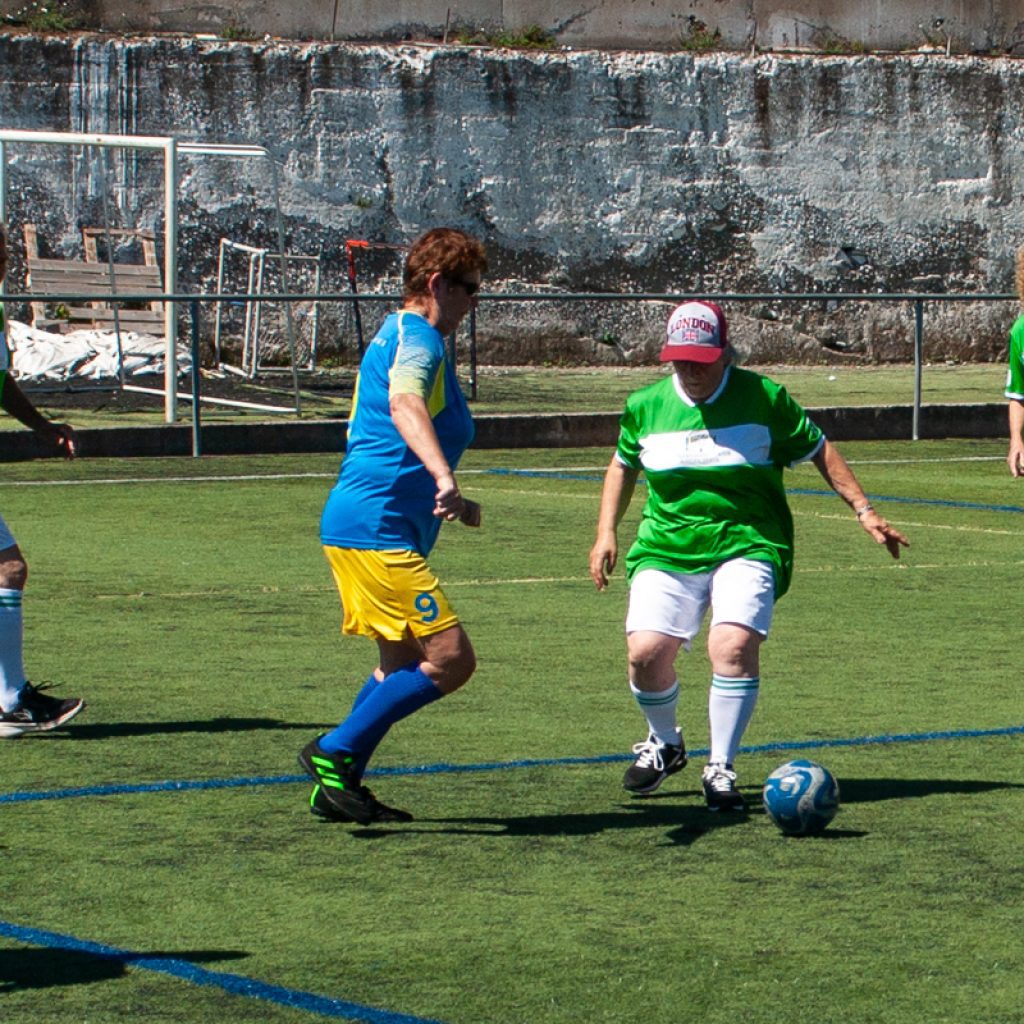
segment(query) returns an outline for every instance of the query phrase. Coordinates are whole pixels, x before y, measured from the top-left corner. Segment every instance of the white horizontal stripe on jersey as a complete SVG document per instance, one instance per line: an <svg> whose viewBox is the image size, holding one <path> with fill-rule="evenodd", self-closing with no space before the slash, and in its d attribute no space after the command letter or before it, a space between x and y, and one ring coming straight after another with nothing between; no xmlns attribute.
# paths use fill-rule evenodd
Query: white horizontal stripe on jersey
<svg viewBox="0 0 1024 1024"><path fill-rule="evenodd" d="M640 439L640 462L646 470L660 472L678 469L721 468L745 465L770 465L771 434L768 428L762 424L751 423L711 429L687 430L652 434Z"/></svg>

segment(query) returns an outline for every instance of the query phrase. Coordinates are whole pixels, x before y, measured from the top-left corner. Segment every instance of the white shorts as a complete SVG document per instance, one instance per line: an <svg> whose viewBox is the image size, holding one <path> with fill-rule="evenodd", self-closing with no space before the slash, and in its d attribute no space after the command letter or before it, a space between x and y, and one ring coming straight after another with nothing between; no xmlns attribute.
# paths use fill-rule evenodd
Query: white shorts
<svg viewBox="0 0 1024 1024"><path fill-rule="evenodd" d="M712 609L711 625L733 623L746 626L767 638L771 624L774 606L774 575L771 563L750 559L737 559L724 563L710 573L684 573L653 569L641 569L631 580L629 605L626 620L626 632L651 631L683 639L686 650L700 629L708 604Z"/></svg>
<svg viewBox="0 0 1024 1024"><path fill-rule="evenodd" d="M16 545L16 542L1 514L0 516L0 551L1 551Z"/></svg>

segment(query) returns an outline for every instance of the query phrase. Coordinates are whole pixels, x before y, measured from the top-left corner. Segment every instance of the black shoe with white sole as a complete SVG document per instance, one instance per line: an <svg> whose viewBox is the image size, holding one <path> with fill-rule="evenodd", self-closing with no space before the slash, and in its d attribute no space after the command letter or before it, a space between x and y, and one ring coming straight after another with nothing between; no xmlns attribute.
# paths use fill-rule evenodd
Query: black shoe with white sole
<svg viewBox="0 0 1024 1024"><path fill-rule="evenodd" d="M702 785L708 809L712 811L746 811L746 802L736 786L737 776L731 765L718 763L709 763L702 771Z"/></svg>
<svg viewBox="0 0 1024 1024"><path fill-rule="evenodd" d="M85 702L79 698L60 698L52 697L41 692L44 686L36 687L26 681L21 693L18 707L8 712L0 712L0 738L15 738L23 735L46 732L64 725L85 708Z"/></svg>
<svg viewBox="0 0 1024 1024"><path fill-rule="evenodd" d="M624 774L623 781L623 788L636 795L646 795L654 792L668 776L681 770L687 763L686 751L680 733L677 729L678 745L660 744L651 733L645 741L635 744L632 749L637 758Z"/></svg>

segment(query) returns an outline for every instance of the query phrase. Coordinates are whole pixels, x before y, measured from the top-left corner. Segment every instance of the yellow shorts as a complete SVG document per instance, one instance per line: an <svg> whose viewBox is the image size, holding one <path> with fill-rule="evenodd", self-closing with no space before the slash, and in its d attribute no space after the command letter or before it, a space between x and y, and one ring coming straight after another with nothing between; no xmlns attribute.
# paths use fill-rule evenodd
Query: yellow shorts
<svg viewBox="0 0 1024 1024"><path fill-rule="evenodd" d="M352 549L324 546L323 550L331 568L340 595L343 608L342 632L391 641L402 641L410 635L417 637L430 636L457 625L459 621L424 558L416 552L405 550L384 551Z"/></svg>

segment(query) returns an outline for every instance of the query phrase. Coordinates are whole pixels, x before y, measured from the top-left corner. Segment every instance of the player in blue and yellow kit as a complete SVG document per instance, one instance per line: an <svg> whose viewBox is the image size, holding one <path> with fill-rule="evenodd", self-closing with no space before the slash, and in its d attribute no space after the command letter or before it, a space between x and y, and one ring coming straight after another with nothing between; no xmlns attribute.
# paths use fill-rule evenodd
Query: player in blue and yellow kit
<svg viewBox="0 0 1024 1024"><path fill-rule="evenodd" d="M361 823L411 820L411 814L382 804L361 781L369 759L393 723L463 686L476 667L471 642L426 561L444 520L480 526L480 505L463 497L453 472L475 433L472 419L443 342L474 306L487 260L481 242L460 231L441 227L425 233L410 248L404 272L403 308L387 318L362 359L350 419L346 452L337 481L328 498L321 519L321 540L342 600L343 632L374 638L380 661L357 695L348 717L335 729L309 743L299 754L300 765L315 779L310 808L322 817Z"/></svg>

